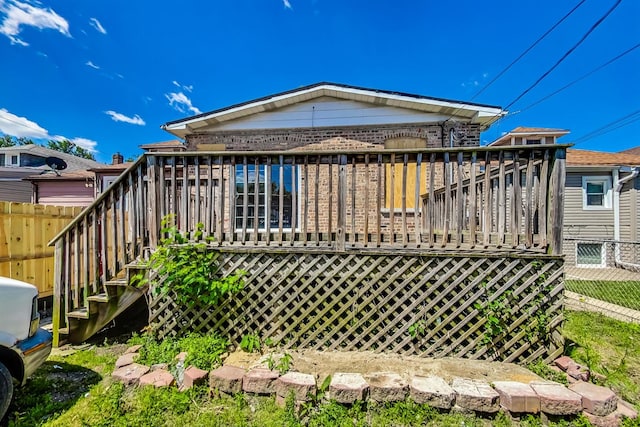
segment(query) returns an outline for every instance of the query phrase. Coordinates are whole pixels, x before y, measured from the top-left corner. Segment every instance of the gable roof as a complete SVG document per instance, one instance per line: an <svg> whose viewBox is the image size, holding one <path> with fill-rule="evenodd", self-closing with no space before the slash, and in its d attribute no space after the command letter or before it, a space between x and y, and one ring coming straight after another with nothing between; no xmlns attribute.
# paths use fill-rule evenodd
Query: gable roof
<svg viewBox="0 0 640 427"><path fill-rule="evenodd" d="M621 153L635 155L636 155L640 156L640 146L636 147L619 152Z"/></svg>
<svg viewBox="0 0 640 427"><path fill-rule="evenodd" d="M35 144L29 144L25 145L22 145L0 148L0 153L10 154L11 153L27 153L42 157L57 157L63 159L67 165L67 169L65 171L70 172L78 170L85 170L91 168L104 166L105 165L96 161L76 156ZM40 168L44 169L47 167L42 167Z"/></svg>
<svg viewBox="0 0 640 427"><path fill-rule="evenodd" d="M511 137L521 137L525 136L530 137L543 137L550 136L559 137L570 133L570 131L565 129L533 127L527 127L519 126L508 132L489 144L490 146L511 145Z"/></svg>
<svg viewBox="0 0 640 427"><path fill-rule="evenodd" d="M575 149L568 149L566 160L567 167L590 166L615 166L630 166L635 167L640 166L640 156L621 153L614 153Z"/></svg>
<svg viewBox="0 0 640 427"><path fill-rule="evenodd" d="M161 128L181 138L201 128L259 113L270 111L301 102L324 96L369 103L377 105L403 108L431 113L438 113L462 118L481 125L484 130L506 113L501 107L426 96L324 82L307 86L267 96L178 120L167 122Z"/></svg>

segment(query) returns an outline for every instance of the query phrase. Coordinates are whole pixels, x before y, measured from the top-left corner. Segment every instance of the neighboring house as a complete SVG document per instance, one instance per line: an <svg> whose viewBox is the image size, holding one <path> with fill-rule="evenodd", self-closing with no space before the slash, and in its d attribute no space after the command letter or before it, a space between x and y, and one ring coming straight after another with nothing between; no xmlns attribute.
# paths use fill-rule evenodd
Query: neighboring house
<svg viewBox="0 0 640 427"><path fill-rule="evenodd" d="M24 179L32 186L31 202L46 205L71 206L87 206L117 178L131 163L124 163L122 155L116 152L112 159L112 164L108 165L91 161L90 165L81 170L71 170L67 169L58 173L51 171L37 175L30 176Z"/></svg>
<svg viewBox="0 0 640 427"><path fill-rule="evenodd" d="M146 152L179 152L187 150L185 144L178 140L171 140L167 141L146 144L138 146Z"/></svg>
<svg viewBox="0 0 640 427"><path fill-rule="evenodd" d="M19 202L33 202L33 190L31 182L23 179L30 176L56 174L46 163L46 158L55 157L64 160L67 166L64 172L74 174L92 167L100 166L101 164L95 161L75 156L34 144L24 145L0 148L0 200Z"/></svg>
<svg viewBox="0 0 640 427"><path fill-rule="evenodd" d="M564 231L564 249L567 264L582 267L607 267L620 262L620 249L612 249L616 246L606 243L611 241L636 242L640 241L640 222L637 215L640 210L640 147L619 153L613 153L575 149L567 149L566 169ZM556 143L558 138L569 133L567 130L555 129L518 127L490 144L494 146ZM633 244L634 255L625 254L628 260L637 263L636 249Z"/></svg>

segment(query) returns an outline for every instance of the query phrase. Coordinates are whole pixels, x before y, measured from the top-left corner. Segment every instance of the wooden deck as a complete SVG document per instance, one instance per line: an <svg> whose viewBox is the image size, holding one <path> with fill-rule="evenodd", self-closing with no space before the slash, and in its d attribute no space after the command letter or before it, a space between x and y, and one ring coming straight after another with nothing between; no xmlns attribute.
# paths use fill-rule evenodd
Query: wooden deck
<svg viewBox="0 0 640 427"><path fill-rule="evenodd" d="M184 233L192 232L202 223L204 235L213 237L216 250L253 254L256 260L267 253L316 254L319 260L331 253L340 255L383 256L392 259L419 255L468 259L528 257L530 266L535 264L536 255L550 255L556 263L562 247L562 226L565 146L561 145L330 152L219 152L147 153L126 171L90 206L54 239L56 251L54 332L58 340L59 331L67 332L103 310L100 301L119 297L113 289L113 280L128 277L128 269L156 247L162 235L161 220L172 214L174 223ZM348 275L354 273L346 268L339 274ZM524 271L534 275L535 270L528 266ZM469 278L479 272L469 271Z"/></svg>

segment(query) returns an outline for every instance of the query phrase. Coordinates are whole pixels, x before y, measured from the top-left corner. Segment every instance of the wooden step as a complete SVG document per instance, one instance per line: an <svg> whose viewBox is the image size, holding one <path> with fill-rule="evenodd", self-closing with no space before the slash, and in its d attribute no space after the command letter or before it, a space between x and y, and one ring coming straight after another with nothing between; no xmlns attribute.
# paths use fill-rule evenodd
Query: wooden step
<svg viewBox="0 0 640 427"><path fill-rule="evenodd" d="M69 328L67 327L63 328L59 328L58 331L59 335L68 335L69 333Z"/></svg>
<svg viewBox="0 0 640 427"><path fill-rule="evenodd" d="M100 293L102 294L93 295L88 297L87 300L89 301L101 303L108 303L111 298L107 293Z"/></svg>
<svg viewBox="0 0 640 427"><path fill-rule="evenodd" d="M128 282L127 280L123 278L124 279L118 279L106 281L105 285L108 286L128 286Z"/></svg>
<svg viewBox="0 0 640 427"><path fill-rule="evenodd" d="M82 319L88 319L90 318L90 314L87 308L80 308L76 310L68 313L67 312L67 317L69 318Z"/></svg>

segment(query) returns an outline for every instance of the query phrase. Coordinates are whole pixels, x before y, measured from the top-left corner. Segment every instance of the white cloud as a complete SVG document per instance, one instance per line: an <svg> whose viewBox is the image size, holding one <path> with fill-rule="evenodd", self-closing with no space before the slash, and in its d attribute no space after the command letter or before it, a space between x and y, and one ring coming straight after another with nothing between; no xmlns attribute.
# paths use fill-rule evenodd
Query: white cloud
<svg viewBox="0 0 640 427"><path fill-rule="evenodd" d="M137 125L143 126L147 123L137 114L132 117L129 117L123 114L110 110L105 112L105 114L109 115L113 120L117 122L122 122Z"/></svg>
<svg viewBox="0 0 640 427"><path fill-rule="evenodd" d="M175 80L171 82L177 87L188 92L192 92L193 90L193 85L186 86L181 84Z"/></svg>
<svg viewBox="0 0 640 427"><path fill-rule="evenodd" d="M96 151L97 142L89 139L77 137L77 138L70 139L70 142L93 153L97 152Z"/></svg>
<svg viewBox="0 0 640 427"><path fill-rule="evenodd" d="M72 139L59 135L50 135L48 131L36 123L30 120L25 117L21 117L14 114L3 108L0 111L0 133L20 138L21 137L32 139L55 140L69 140L73 143L92 152L96 152L95 148L98 142L89 139L76 137Z"/></svg>
<svg viewBox="0 0 640 427"><path fill-rule="evenodd" d="M9 38L13 44L24 46L30 45L20 38L21 27L28 26L32 26L41 29L50 29L55 30L66 36L71 37L69 30L69 22L50 8L43 8L34 6L15 0L8 0L7 2L0 0L0 10L5 16L0 26L0 34L3 34Z"/></svg>
<svg viewBox="0 0 640 427"><path fill-rule="evenodd" d="M100 67L96 65L91 61L88 61L84 64L94 69L99 70L100 68Z"/></svg>
<svg viewBox="0 0 640 427"><path fill-rule="evenodd" d="M292 7L289 1L290 0L283 0L284 7L288 9L292 9Z"/></svg>
<svg viewBox="0 0 640 427"><path fill-rule="evenodd" d="M201 114L201 111L196 107L192 105L192 101L182 92L175 93L174 91L164 95L169 100L169 105L178 111L186 114L188 110L189 111L195 114Z"/></svg>
<svg viewBox="0 0 640 427"><path fill-rule="evenodd" d="M48 131L36 123L31 121L24 117L17 116L4 109L0 109L0 131L4 134L19 137L42 139L46 139L50 137Z"/></svg>
<svg viewBox="0 0 640 427"><path fill-rule="evenodd" d="M90 25L96 29L96 30L102 34L107 34L107 32L106 30L98 20L99 19L94 18L90 18Z"/></svg>

